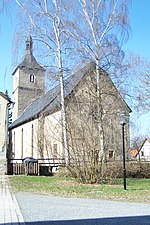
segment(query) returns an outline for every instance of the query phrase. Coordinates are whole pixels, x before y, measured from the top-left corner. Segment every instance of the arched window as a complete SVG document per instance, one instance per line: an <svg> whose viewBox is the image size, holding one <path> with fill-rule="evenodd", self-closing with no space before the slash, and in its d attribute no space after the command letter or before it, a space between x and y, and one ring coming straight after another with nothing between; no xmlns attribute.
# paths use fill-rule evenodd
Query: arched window
<svg viewBox="0 0 150 225"><path fill-rule="evenodd" d="M31 157L33 157L33 146L34 142L33 144L34 140L33 137L34 139L33 135L34 137L34 127L32 123L31 132Z"/></svg>
<svg viewBox="0 0 150 225"><path fill-rule="evenodd" d="M57 143L54 143L53 146L53 157L56 158L57 158L58 150L58 148Z"/></svg>
<svg viewBox="0 0 150 225"><path fill-rule="evenodd" d="M23 158L23 127L21 130L21 158Z"/></svg>
<svg viewBox="0 0 150 225"><path fill-rule="evenodd" d="M15 140L16 142L15 138L16 140L15 134L15 130L14 133L14 137L13 150L14 154L15 152Z"/></svg>
<svg viewBox="0 0 150 225"><path fill-rule="evenodd" d="M35 75L34 74L30 74L29 79L30 77L30 82L33 83L35 83Z"/></svg>

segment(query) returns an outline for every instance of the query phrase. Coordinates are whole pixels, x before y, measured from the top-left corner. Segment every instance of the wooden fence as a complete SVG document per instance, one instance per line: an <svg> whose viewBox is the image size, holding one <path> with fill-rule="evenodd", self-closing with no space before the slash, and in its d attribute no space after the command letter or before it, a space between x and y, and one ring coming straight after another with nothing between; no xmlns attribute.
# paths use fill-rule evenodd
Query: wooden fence
<svg viewBox="0 0 150 225"><path fill-rule="evenodd" d="M54 168L57 168L64 165L64 159L38 159L37 162L32 162L24 163L22 159L14 159L10 161L10 163L9 167L11 168L10 174L19 175L36 175L34 176L40 175L44 175L49 176L47 175L52 175L52 172ZM44 161L46 160L47 162Z"/></svg>
<svg viewBox="0 0 150 225"><path fill-rule="evenodd" d="M47 176L52 175L53 169L56 168L60 167L64 165L64 159L38 159L37 162L31 163L25 163L20 159L12 159L9 163L8 165L10 169L9 170L8 174L23 175L34 175L36 176L41 175L45 175ZM150 177L150 161L145 161L127 160L126 163L126 168L127 176L130 177L139 177L137 176L146 177ZM105 165L104 170L104 174L107 176L118 177L122 177L122 160L117 160L119 161L114 161L106 162Z"/></svg>

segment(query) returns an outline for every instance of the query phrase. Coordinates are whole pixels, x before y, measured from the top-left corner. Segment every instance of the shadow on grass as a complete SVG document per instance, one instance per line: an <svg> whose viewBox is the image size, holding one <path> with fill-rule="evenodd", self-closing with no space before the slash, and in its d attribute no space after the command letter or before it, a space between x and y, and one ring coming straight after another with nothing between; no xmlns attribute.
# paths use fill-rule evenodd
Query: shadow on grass
<svg viewBox="0 0 150 225"><path fill-rule="evenodd" d="M124 225L128 224L133 225L150 225L150 216L137 216L133 217L121 217L109 218L105 218L87 219L73 220L69 220L47 221L42 221L26 222L25 225ZM6 223L6 225L18 225L18 223ZM24 225L24 223L19 223L20 225ZM4 224L2 223L0 223L0 225Z"/></svg>

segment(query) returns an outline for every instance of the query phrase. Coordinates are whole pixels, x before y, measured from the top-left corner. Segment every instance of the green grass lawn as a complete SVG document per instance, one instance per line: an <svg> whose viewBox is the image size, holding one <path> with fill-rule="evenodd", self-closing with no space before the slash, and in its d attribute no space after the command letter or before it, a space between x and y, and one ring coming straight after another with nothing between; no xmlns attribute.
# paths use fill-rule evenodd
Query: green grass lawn
<svg viewBox="0 0 150 225"><path fill-rule="evenodd" d="M84 184L78 183L75 179L58 177L56 176L49 177L37 176L10 176L9 179L11 185L15 192L22 191L33 192L45 194L50 194L59 196L76 197L90 198L99 199L104 199L126 201L141 202L146 203L150 203L150 179L127 179L127 189L128 190L124 191L123 186L123 179L118 179L112 180L106 184Z"/></svg>

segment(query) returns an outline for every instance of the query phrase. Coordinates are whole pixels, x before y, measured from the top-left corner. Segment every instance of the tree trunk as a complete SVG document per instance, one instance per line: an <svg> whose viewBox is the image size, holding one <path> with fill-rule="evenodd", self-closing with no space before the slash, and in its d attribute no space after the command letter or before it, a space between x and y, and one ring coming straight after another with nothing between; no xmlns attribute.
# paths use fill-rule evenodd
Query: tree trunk
<svg viewBox="0 0 150 225"><path fill-rule="evenodd" d="M63 74L62 57L61 53L61 49L60 34L60 19L58 15L57 17L57 23L56 28L54 23L54 25L55 33L57 41L58 53L58 60L59 76L60 83L61 99L61 109L62 125L63 142L64 153L65 161L66 166L67 165L69 165L69 151L68 147L67 132L66 114L65 108L64 95L64 89ZM57 4L56 7L57 9Z"/></svg>
<svg viewBox="0 0 150 225"><path fill-rule="evenodd" d="M98 60L96 60L96 72L97 88L97 104L98 108L97 106L98 116L98 124L99 140L99 160L101 163L104 159L104 136L103 123L102 125L103 120L102 118L103 114L102 103L102 99L100 87L100 76L99 69Z"/></svg>

